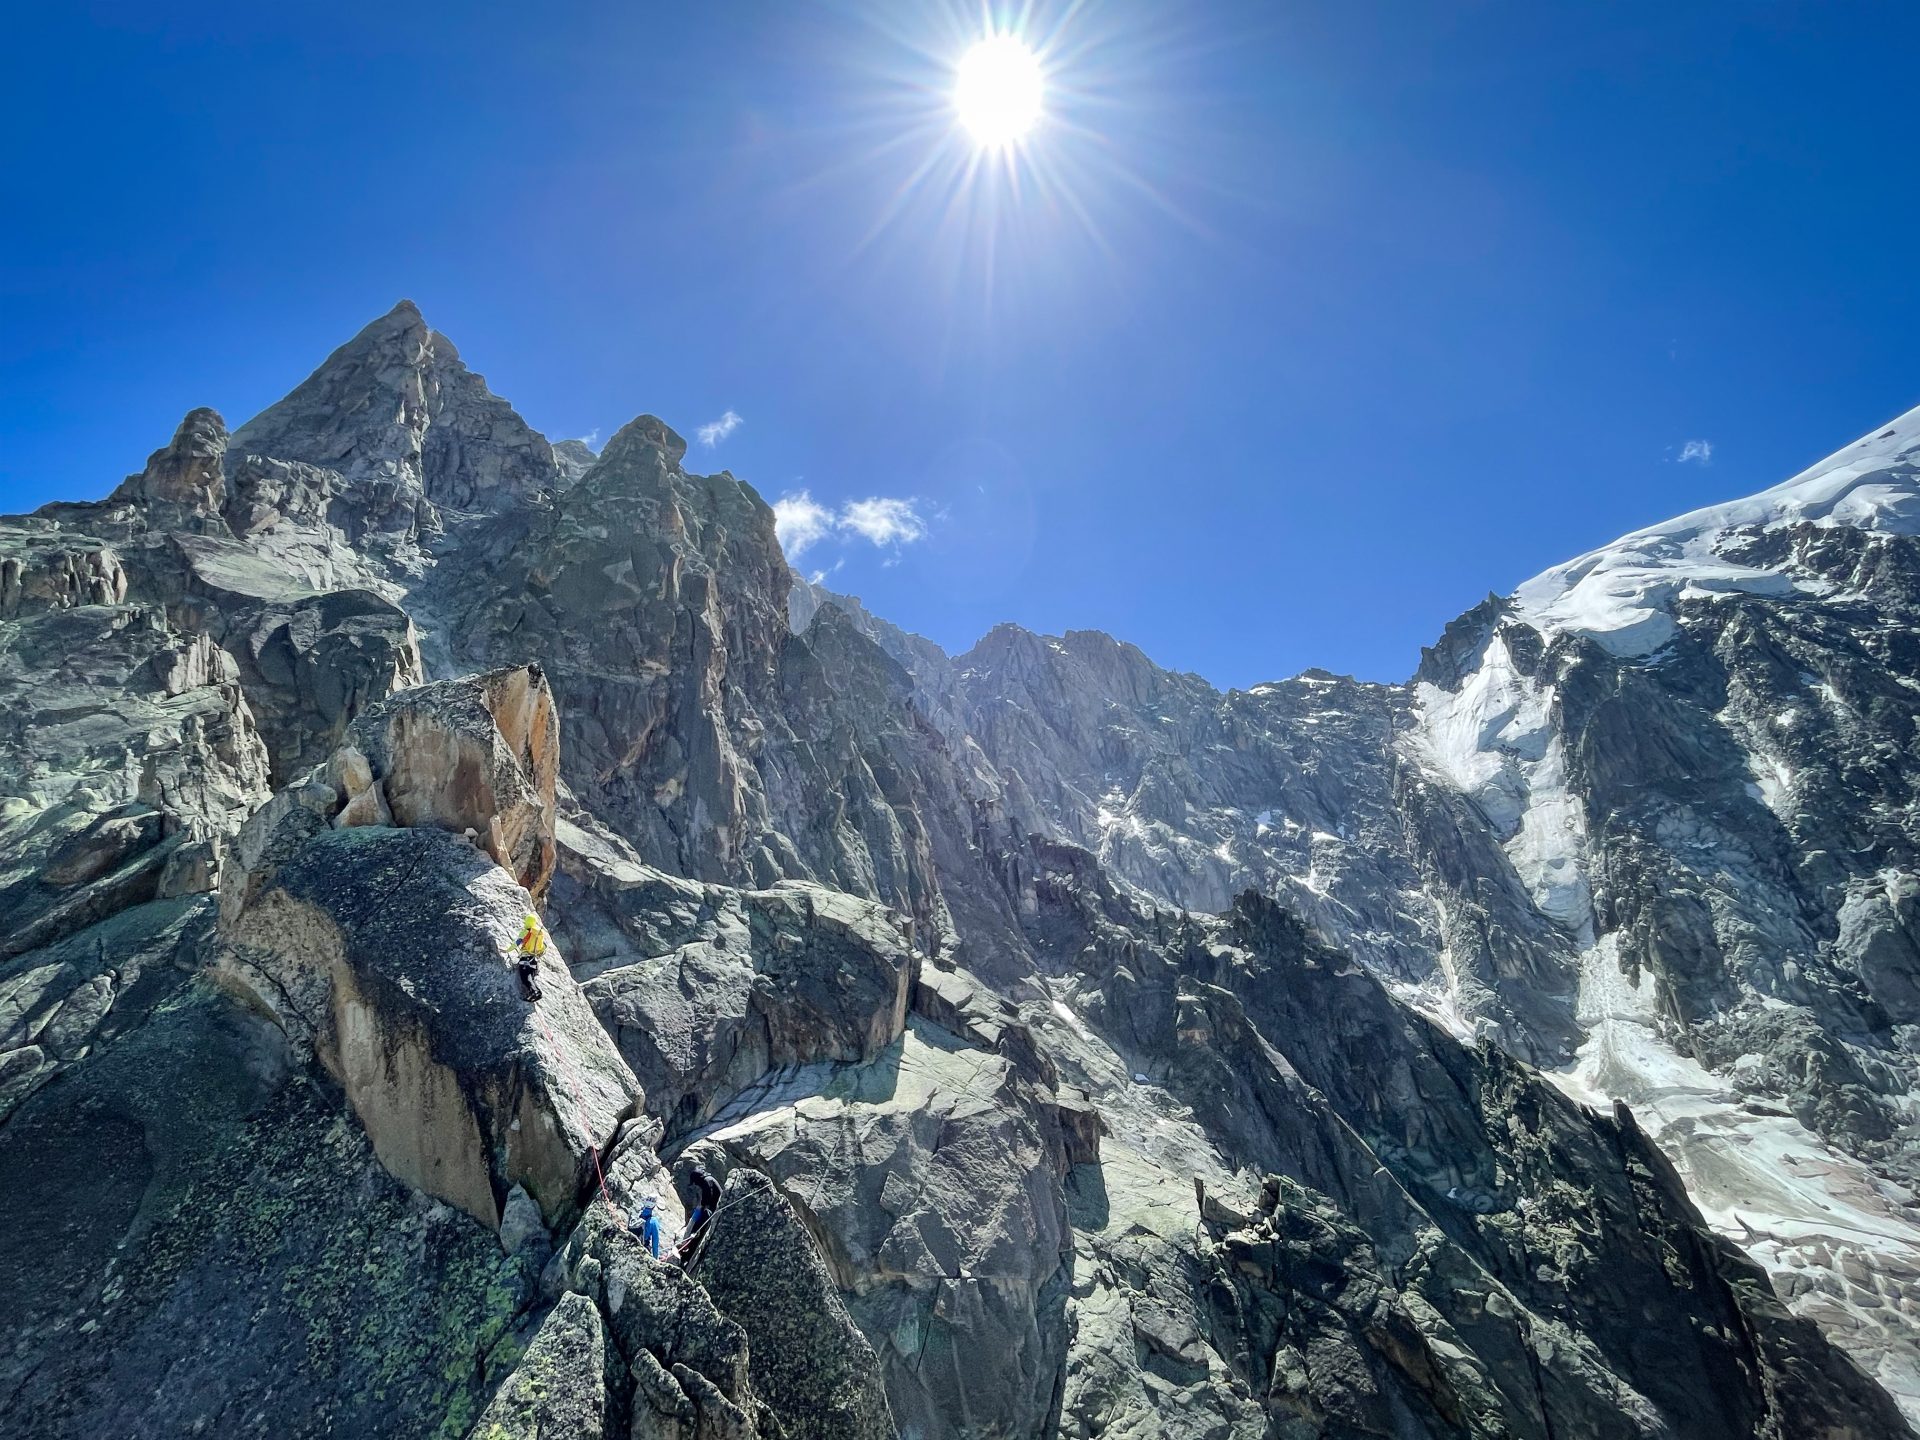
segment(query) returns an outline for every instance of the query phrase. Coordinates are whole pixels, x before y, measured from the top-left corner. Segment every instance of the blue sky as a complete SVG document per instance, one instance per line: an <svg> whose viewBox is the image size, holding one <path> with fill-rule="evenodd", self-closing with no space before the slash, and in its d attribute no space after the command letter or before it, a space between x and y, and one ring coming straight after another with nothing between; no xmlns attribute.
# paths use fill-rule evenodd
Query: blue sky
<svg viewBox="0 0 1920 1440"><path fill-rule="evenodd" d="M1460 609L1629 528L1773 483L1920 400L1920 284L1915 284L1920 118L1909 80L1920 10L1897 4L1645 3L1033 4L1023 26L1048 55L1048 113L1020 161L972 174L945 104L950 67L983 12L929 4L135 6L79 2L17 13L0 67L8 221L0 229L0 509L104 493L200 403L238 423L289 388L361 324L407 295L530 421L554 438L601 432L651 410L695 440L690 466L731 469L772 500L805 491L819 536L797 563L955 650L1003 618L1042 630L1101 627L1223 685L1248 685L1314 665L1394 681ZM739 424L705 447L696 432L732 412Z"/></svg>

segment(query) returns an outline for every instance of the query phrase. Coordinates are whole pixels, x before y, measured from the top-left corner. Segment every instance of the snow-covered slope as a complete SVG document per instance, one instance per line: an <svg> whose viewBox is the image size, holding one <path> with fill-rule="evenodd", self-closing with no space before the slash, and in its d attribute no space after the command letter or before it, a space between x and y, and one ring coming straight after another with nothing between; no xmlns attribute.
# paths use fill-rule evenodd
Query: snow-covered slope
<svg viewBox="0 0 1920 1440"><path fill-rule="evenodd" d="M1703 508L1634 533L1549 570L1520 586L1515 597L1521 615L1544 632L1579 631L1593 636L1617 656L1648 655L1672 638L1674 600L1737 593L1782 597L1810 583L1777 566L1754 562L1741 556L1752 533L1804 523L1825 527L1845 526L1884 534L1920 535L1920 407L1783 483L1750 497Z"/></svg>
<svg viewBox="0 0 1920 1440"><path fill-rule="evenodd" d="M1818 1320L1920 1416L1920 1173L1912 1131L1920 1109L1919 1004L1907 992L1920 974L1920 781L1914 763L1920 701L1920 408L1775 488L1648 527L1548 571L1460 620L1423 665L1405 751L1438 788L1464 797L1500 847L1493 868L1427 867L1435 905L1444 913L1516 883L1528 900L1498 920L1504 931L1530 934L1573 986L1575 1059L1557 1077L1583 1100L1625 1100L1678 1165L1706 1216L1765 1265L1798 1311ZM1448 1023L1489 1024L1471 992L1421 997Z"/></svg>

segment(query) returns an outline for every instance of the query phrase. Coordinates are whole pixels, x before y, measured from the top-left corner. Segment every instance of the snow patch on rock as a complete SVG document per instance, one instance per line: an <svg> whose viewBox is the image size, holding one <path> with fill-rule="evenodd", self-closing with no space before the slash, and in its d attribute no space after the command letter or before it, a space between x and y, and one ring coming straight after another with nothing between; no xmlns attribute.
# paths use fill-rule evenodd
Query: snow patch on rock
<svg viewBox="0 0 1920 1440"><path fill-rule="evenodd" d="M1585 864L1585 818L1568 786L1562 742L1550 719L1554 691L1518 671L1506 641L1497 635L1489 641L1479 669L1454 692L1423 682L1416 687L1418 710L1414 744L1429 769L1473 800L1498 833L1509 860L1540 912L1577 933L1591 921L1591 895Z"/></svg>

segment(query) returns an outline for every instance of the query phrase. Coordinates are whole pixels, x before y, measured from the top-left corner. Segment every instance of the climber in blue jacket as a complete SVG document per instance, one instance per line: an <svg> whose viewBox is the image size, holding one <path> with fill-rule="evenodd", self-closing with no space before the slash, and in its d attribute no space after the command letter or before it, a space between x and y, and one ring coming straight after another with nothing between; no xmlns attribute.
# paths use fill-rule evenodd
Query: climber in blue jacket
<svg viewBox="0 0 1920 1440"><path fill-rule="evenodd" d="M641 1237L651 1256L656 1259L660 1258L661 1248L661 1228L656 1212L657 1198L650 1194L643 1198L639 1214L641 1225Z"/></svg>

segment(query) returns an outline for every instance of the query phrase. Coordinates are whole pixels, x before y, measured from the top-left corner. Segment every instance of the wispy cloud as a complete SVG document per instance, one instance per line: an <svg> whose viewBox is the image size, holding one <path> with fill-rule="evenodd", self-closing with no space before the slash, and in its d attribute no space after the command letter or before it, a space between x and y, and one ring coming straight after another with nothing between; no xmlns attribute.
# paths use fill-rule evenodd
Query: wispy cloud
<svg viewBox="0 0 1920 1440"><path fill-rule="evenodd" d="M783 494L773 505L778 535L788 560L795 561L815 544L834 537L857 537L893 554L895 560L900 547L925 539L929 522L920 512L916 499L878 496L849 502L837 510L816 502L809 490L801 489Z"/></svg>
<svg viewBox="0 0 1920 1440"><path fill-rule="evenodd" d="M733 433L743 422L741 416L729 408L718 419L699 426L696 432L697 438L704 447L713 448Z"/></svg>
<svg viewBox="0 0 1920 1440"><path fill-rule="evenodd" d="M804 489L781 496L773 505L778 537L788 560L797 560L805 551L830 534L836 528L837 518L832 511L814 501L809 492Z"/></svg>
<svg viewBox="0 0 1920 1440"><path fill-rule="evenodd" d="M1711 464L1713 446L1709 441L1698 439L1691 439L1684 442L1677 457L1679 463L1697 463L1703 466Z"/></svg>
<svg viewBox="0 0 1920 1440"><path fill-rule="evenodd" d="M590 448L597 448L602 431L598 427L577 438Z"/></svg>
<svg viewBox="0 0 1920 1440"><path fill-rule="evenodd" d="M927 532L926 525L913 500L888 497L872 497L848 503L841 512L840 527L860 535L877 546L895 546L914 542L924 538Z"/></svg>

